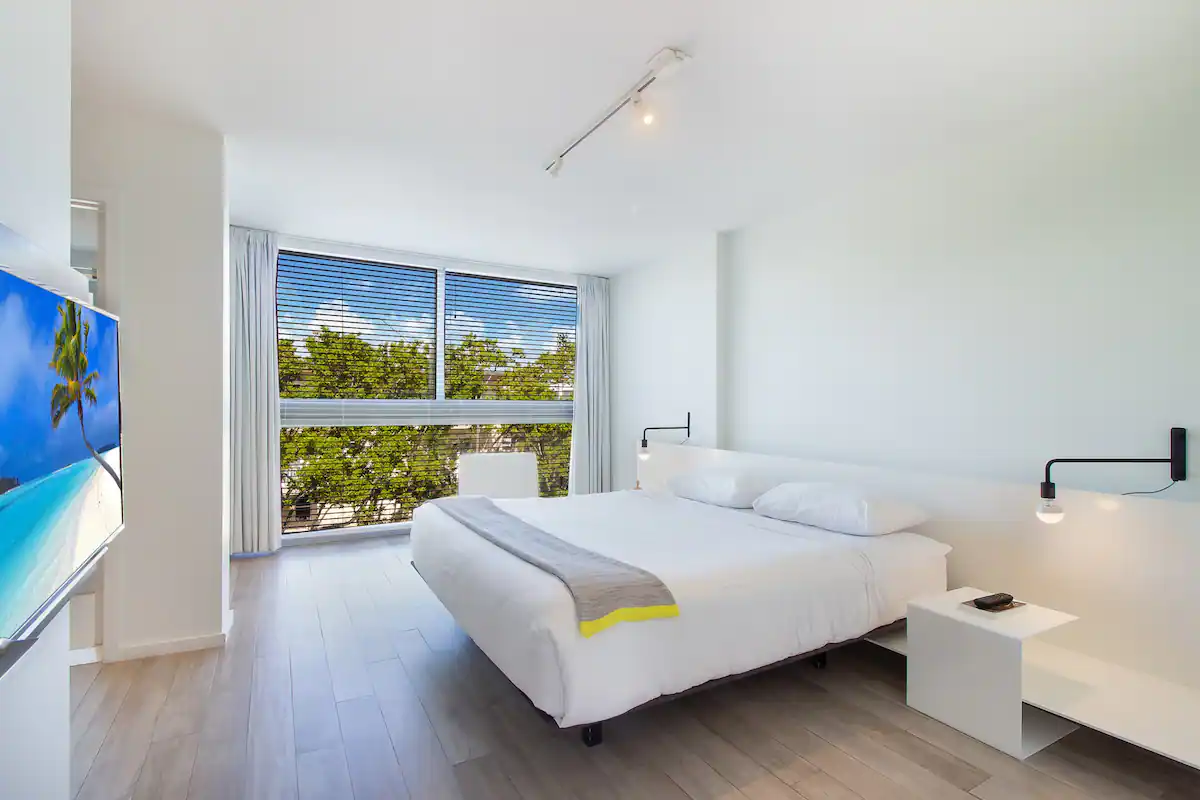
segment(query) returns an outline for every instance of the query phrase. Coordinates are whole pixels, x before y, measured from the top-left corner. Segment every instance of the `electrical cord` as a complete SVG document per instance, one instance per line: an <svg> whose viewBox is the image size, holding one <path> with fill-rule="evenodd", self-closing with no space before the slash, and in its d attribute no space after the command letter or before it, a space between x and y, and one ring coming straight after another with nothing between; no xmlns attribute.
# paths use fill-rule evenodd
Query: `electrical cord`
<svg viewBox="0 0 1200 800"><path fill-rule="evenodd" d="M1141 495L1154 495L1165 491L1174 486L1178 482L1173 480L1167 485L1159 489L1148 491L1134 491L1122 493L1122 496Z"/></svg>

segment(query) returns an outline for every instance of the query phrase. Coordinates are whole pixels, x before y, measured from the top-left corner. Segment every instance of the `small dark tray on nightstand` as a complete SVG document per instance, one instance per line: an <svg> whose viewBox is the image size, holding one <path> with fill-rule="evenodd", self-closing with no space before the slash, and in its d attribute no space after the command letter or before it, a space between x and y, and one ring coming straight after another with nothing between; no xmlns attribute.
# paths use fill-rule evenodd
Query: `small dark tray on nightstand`
<svg viewBox="0 0 1200 800"><path fill-rule="evenodd" d="M990 613L1000 613L1006 611L1015 609L1027 605L1023 602L1015 601L1007 605L988 609L981 609L974 605L974 599L962 602L962 605L973 609Z"/></svg>

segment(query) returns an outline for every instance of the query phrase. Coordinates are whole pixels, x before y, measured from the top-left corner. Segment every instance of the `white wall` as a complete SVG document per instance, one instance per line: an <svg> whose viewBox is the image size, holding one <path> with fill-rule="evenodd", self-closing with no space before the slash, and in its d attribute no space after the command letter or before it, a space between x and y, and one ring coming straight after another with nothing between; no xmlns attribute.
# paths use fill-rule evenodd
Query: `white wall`
<svg viewBox="0 0 1200 800"><path fill-rule="evenodd" d="M628 454L647 408L683 409L716 388L716 439L728 449L884 469L891 482L941 505L976 511L974 520L939 519L936 536L952 543L951 582L1014 592L1082 616L1055 637L1069 647L1195 685L1200 635L1168 620L1200 601L1195 585L1200 508L1200 377L1195 345L1200 339L1200 167L1200 69L1131 70L1128 85L1100 87L1100 95L1064 98L1060 105L933 152L927 159L832 193L796 186L797 206L717 239L717 264L686 258L644 273L621 274L614 283L614 403L619 487L630 485ZM1109 492L1156 488L1168 483L1167 465L1064 466L1055 470L1069 518L1051 529L1033 518L1044 461L1054 457L1166 457L1171 425L1191 429L1192 478L1159 498L1102 498L1069 489ZM977 487L961 498L936 494L957 481ZM844 465L813 474L861 474ZM689 287L682 303L668 287Z"/></svg>
<svg viewBox="0 0 1200 800"><path fill-rule="evenodd" d="M614 490L633 488L636 478L636 453L643 428L650 426L684 425L688 411L692 414L692 442L715 447L719 434L717 383L717 235L705 235L664 263L654 267L621 274L612 279L611 321L612 349L612 438ZM670 431L651 435L664 441L682 441L685 433Z"/></svg>
<svg viewBox="0 0 1200 800"><path fill-rule="evenodd" d="M0 104L5 122L0 127L0 221L43 249L48 255L64 264L69 263L70 229L68 202L70 190L71 38L71 5L69 0L46 0L42 2L7 2L0 5L0 76Z"/></svg>
<svg viewBox="0 0 1200 800"><path fill-rule="evenodd" d="M61 611L41 633L36 643L0 679L0 767L3 771L3 797L42 800L67 800L70 796L70 676L67 656L69 644L69 616Z"/></svg>
<svg viewBox="0 0 1200 800"><path fill-rule="evenodd" d="M115 660L174 649L210 646L221 641L228 610L228 315L227 215L223 135L205 128L133 112L75 104L73 148L75 186L80 193L105 202L109 220L104 279L98 302L122 317L123 466L125 481L126 529L106 559L103 633L105 660Z"/></svg>
<svg viewBox="0 0 1200 800"><path fill-rule="evenodd" d="M70 160L71 77L71 5L69 0L47 0L35 3L7 2L0 5L0 96L4 122L0 127L0 223L13 230L40 252L31 257L20 256L15 265L6 252L3 261L26 277L71 295L86 299L87 281L69 268L71 167Z"/></svg>
<svg viewBox="0 0 1200 800"><path fill-rule="evenodd" d="M1036 483L1043 463L1051 457L1166 457L1170 426L1190 427L1193 445L1200 443L1200 373L1195 354L1200 335L1200 164L1194 145L1200 138L1200 105L1162 88L1144 103L1087 117L1077 109L917 166L823 206L792 212L735 233L729 241L725 329L728 442L736 449ZM1059 467L1054 476L1062 485L1106 491L1158 488L1169 482L1167 467ZM1175 498L1200 499L1200 479L1171 490Z"/></svg>
<svg viewBox="0 0 1200 800"><path fill-rule="evenodd" d="M4 122L0 127L0 222L23 236L46 256L16 267L22 275L76 296L85 296L86 280L69 269L70 129L71 91L71 5L69 0L40 0L36 2L7 2L0 4L0 100ZM70 731L69 718L68 614L60 613L30 650L9 671L0 676L0 772L5 796L63 800L69 796Z"/></svg>

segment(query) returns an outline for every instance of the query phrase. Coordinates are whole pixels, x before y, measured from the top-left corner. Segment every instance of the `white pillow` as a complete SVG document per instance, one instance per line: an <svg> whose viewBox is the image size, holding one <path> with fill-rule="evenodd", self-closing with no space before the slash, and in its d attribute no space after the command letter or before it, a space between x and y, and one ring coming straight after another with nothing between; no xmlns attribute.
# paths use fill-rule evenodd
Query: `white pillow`
<svg viewBox="0 0 1200 800"><path fill-rule="evenodd" d="M929 520L928 514L922 509L904 502L869 496L861 489L852 486L830 483L783 483L766 492L754 501L753 506L755 512L764 516L821 528L840 533L862 536L878 536L910 528Z"/></svg>
<svg viewBox="0 0 1200 800"><path fill-rule="evenodd" d="M668 482L669 489L677 496L709 504L732 508L748 509L752 507L756 499L766 491L779 484L780 480L751 471L715 468L696 470L674 476Z"/></svg>

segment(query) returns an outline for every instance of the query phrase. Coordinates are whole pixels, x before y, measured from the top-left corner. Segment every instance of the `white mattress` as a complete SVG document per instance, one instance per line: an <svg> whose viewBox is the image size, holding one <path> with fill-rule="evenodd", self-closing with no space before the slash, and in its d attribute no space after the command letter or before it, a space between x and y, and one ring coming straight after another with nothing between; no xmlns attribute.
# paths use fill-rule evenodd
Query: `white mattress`
<svg viewBox="0 0 1200 800"><path fill-rule="evenodd" d="M412 531L412 558L422 576L468 635L533 703L565 727L610 719L652 699L862 635L905 616L908 599L945 590L947 546L910 532L877 537L853 537L663 495L635 491L554 499L499 500L499 507L569 542L653 572L673 593L681 610L678 618L621 624L586 639L579 632L572 599L559 580L482 539L430 504L415 510Z"/></svg>

